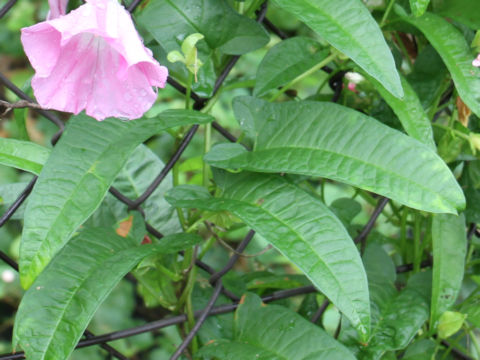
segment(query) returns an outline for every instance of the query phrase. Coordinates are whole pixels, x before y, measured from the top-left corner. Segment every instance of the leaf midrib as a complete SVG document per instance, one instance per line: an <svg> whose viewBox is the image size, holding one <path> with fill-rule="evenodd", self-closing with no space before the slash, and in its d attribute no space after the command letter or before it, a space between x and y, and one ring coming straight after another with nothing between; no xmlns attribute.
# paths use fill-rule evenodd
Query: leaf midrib
<svg viewBox="0 0 480 360"><path fill-rule="evenodd" d="M399 174L387 170L379 166L365 161L366 160L359 159L351 155L345 155L341 153L332 150L328 150L323 148L316 148L304 146L290 146L289 145L282 147L273 147L269 148L259 149L253 152L246 152L243 154L239 155L227 160L227 161L239 158L249 154L255 155L257 153L264 151L276 150L291 149L297 150L298 149L303 150L316 151L323 152L351 159L354 161L368 165L372 167L380 170L387 174L391 174L391 177L395 177L400 178L419 187L436 196L441 198L449 204L455 209L457 207L447 199L438 195L440 194L416 182L404 177ZM302 172L303 174L316 176L319 174L309 171L305 171L307 172ZM337 177L339 179L344 182L344 180ZM358 185L352 184L356 186Z"/></svg>
<svg viewBox="0 0 480 360"><path fill-rule="evenodd" d="M70 297L70 291L69 294L70 298L69 299L63 308L59 313L60 313L58 320L53 328L52 334L49 338L47 343L44 348L45 350L43 354L41 359L45 359L45 357L50 347L52 341L54 337L53 334L55 334L61 322L65 316L67 310L78 292L89 279L90 279L91 275L95 273L101 265L118 255L120 253L126 250L131 250L126 248L115 252L111 256L104 259L92 266L90 270L83 279L79 282L77 288L76 286L75 291Z"/></svg>
<svg viewBox="0 0 480 360"><path fill-rule="evenodd" d="M79 190L79 186L75 186L73 192L63 201L61 205L61 209L55 218L51 223L52 224L49 229L46 233L42 238L40 246L37 248L35 253L30 260L28 266L28 276L31 277L32 271L31 264L39 257L40 251L47 245L45 240L49 237L52 231L56 226L57 223L65 211L64 210L71 201L75 196ZM104 148L98 155L93 163L96 164L97 160L104 157L104 154L106 154L110 148L110 145L116 142L120 143L122 138L126 135L129 135L123 132L124 131L129 129L123 128L122 132L121 136L118 137L118 141L111 141L104 144ZM76 184L78 185L83 183L88 175L90 174L94 176L103 182L106 181L95 174L95 173L88 171L84 172L80 179ZM74 228L70 233L70 234L76 230ZM31 229L28 229L29 231L25 233L31 232ZM57 236L53 238L58 240ZM90 165L89 170L93 167ZM34 281L30 280L29 282L31 283ZM111 184L114 180L112 178ZM43 262L41 262L44 266Z"/></svg>
<svg viewBox="0 0 480 360"><path fill-rule="evenodd" d="M352 301L351 301L349 293L345 291L341 283L333 272L329 264L326 263L318 254L309 242L305 240L302 236L287 223L279 218L269 211L257 205L252 204L243 200L232 199L226 198L222 199L236 202L237 201L241 203L261 210L283 225L293 233L301 242L306 244L310 248L312 253L324 264L326 269L330 272L331 276L337 283L339 288L348 300L349 303L354 312L357 316L357 320L360 324L364 325L358 312ZM226 209L234 213L239 217L243 219L243 216L237 212L235 207L232 209ZM278 250L285 256L290 259L290 257L277 247L277 251ZM295 263L299 268L303 270L304 266L299 266L295 261ZM306 276L313 281L309 275L305 272ZM217 199L211 198L215 201ZM247 220L241 219L245 221ZM265 238L268 239L268 237Z"/></svg>
<svg viewBox="0 0 480 360"><path fill-rule="evenodd" d="M43 163L40 163L34 160L24 158L24 157L17 156L3 153L4 154L0 154L0 163L8 166L17 168L31 172L38 175L41 170L43 166ZM2 162L2 157L7 160Z"/></svg>

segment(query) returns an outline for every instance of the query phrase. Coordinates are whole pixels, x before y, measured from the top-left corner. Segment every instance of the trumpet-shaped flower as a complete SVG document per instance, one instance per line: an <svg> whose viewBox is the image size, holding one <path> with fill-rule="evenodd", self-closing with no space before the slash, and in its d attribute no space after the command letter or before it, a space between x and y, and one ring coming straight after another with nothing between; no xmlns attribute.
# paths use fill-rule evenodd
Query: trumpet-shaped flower
<svg viewBox="0 0 480 360"><path fill-rule="evenodd" d="M23 29L21 39L26 53L36 73L32 80L32 87L38 103L43 107L77 114L84 109L88 115L100 120L110 117L133 119L141 117L155 102L157 95L154 88L165 86L168 70L157 62L152 56L151 51L144 46L135 28L129 13L115 0L88 0L85 4L61 17L67 4L62 0L50 0L59 6L51 9L51 17L60 16Z"/></svg>

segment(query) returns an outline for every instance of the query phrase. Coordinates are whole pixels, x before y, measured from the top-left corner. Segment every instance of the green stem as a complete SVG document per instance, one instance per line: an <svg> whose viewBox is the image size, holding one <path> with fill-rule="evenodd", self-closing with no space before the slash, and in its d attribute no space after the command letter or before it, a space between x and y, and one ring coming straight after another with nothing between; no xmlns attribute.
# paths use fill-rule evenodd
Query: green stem
<svg viewBox="0 0 480 360"><path fill-rule="evenodd" d="M253 0L252 4L250 6L246 12L245 11L245 16L249 17L252 16L259 7L265 0Z"/></svg>
<svg viewBox="0 0 480 360"><path fill-rule="evenodd" d="M218 100L219 98L219 96L222 90L220 89L215 95L214 97L210 99L206 105L201 111L203 113L209 113Z"/></svg>
<svg viewBox="0 0 480 360"><path fill-rule="evenodd" d="M414 248L413 269L414 273L416 273L420 271L421 266L421 259L422 255L421 246L421 227L422 219L420 214L416 213L414 217Z"/></svg>
<svg viewBox="0 0 480 360"><path fill-rule="evenodd" d="M177 161L173 167L172 171L173 183L174 187L179 185L179 165ZM187 228L187 223L182 209L180 208L176 208L179 220L183 230L185 231Z"/></svg>
<svg viewBox="0 0 480 360"><path fill-rule="evenodd" d="M432 244L432 233L431 229L432 229L433 216L430 214L429 214L427 219L425 235L422 243L421 246L420 250L422 254L428 246Z"/></svg>
<svg viewBox="0 0 480 360"><path fill-rule="evenodd" d="M387 7L387 8L382 18L380 23L380 27L383 27L392 9L395 2L395 0L391 0Z"/></svg>
<svg viewBox="0 0 480 360"><path fill-rule="evenodd" d="M471 328L467 328L468 334L469 334L475 349L477 354L475 355L478 355L474 358L478 359L480 355L480 345L477 339L476 335L472 329Z"/></svg>
<svg viewBox="0 0 480 360"><path fill-rule="evenodd" d="M325 185L326 181L323 177L320 181L321 187L321 199L324 204L326 204L325 195Z"/></svg>
<svg viewBox="0 0 480 360"><path fill-rule="evenodd" d="M457 136L462 138L468 141L468 142L470 141L470 137L466 134L465 134L458 130L452 128L448 126L437 123L432 123L433 126L439 128L444 129L442 130L448 131L456 135Z"/></svg>
<svg viewBox="0 0 480 360"><path fill-rule="evenodd" d="M332 61L336 58L337 54L332 54L326 58L322 61L294 79L289 83L285 86L283 87L270 98L271 103L272 102L274 101L281 95L295 84L314 73Z"/></svg>
<svg viewBox="0 0 480 360"><path fill-rule="evenodd" d="M209 123L205 125L205 129L204 148L204 154L206 154L210 151L211 145L211 123ZM209 166L204 160L203 162L203 184L208 190L209 182Z"/></svg>
<svg viewBox="0 0 480 360"><path fill-rule="evenodd" d="M427 114L430 120L432 120L439 109L440 109L439 104L445 91L447 90L450 85L450 82L446 81L445 81L441 89L440 90L442 91L438 91L437 95L434 100L432 105ZM445 104L441 106L449 105L449 102L445 103L447 104Z"/></svg>
<svg viewBox="0 0 480 360"><path fill-rule="evenodd" d="M192 305L191 291L187 299L186 306L186 310L189 327L190 331L195 325L195 322L193 304ZM198 351L198 341L196 336L192 339L191 346L190 344L193 355L194 354Z"/></svg>
<svg viewBox="0 0 480 360"><path fill-rule="evenodd" d="M29 141L30 140L28 132L26 126L26 124L28 109L14 109L14 116L18 131L18 138L21 140Z"/></svg>
<svg viewBox="0 0 480 360"><path fill-rule="evenodd" d="M401 240L400 242L401 254L405 262L409 261L408 260L407 247L407 221L409 210L406 206L403 210L401 218L400 238Z"/></svg>
<svg viewBox="0 0 480 360"><path fill-rule="evenodd" d="M239 14L243 14L244 12L244 6L245 2L243 1L236 1L235 5L236 9Z"/></svg>
<svg viewBox="0 0 480 360"><path fill-rule="evenodd" d="M199 255L198 254L198 258L200 261L209 250L216 242L216 241L215 237L211 236L205 243L205 245L203 246L201 251Z"/></svg>
<svg viewBox="0 0 480 360"><path fill-rule="evenodd" d="M191 95L193 78L194 74L190 72L189 73L188 79L187 81L186 92L185 107L187 110L190 109Z"/></svg>

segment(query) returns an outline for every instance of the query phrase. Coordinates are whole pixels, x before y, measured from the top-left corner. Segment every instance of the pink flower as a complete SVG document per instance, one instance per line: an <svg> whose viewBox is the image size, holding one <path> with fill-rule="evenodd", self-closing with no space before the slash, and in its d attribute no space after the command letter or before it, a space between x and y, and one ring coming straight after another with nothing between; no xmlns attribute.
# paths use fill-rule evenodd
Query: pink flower
<svg viewBox="0 0 480 360"><path fill-rule="evenodd" d="M479 54L476 59L473 60L472 65L476 67L480 67L480 54Z"/></svg>
<svg viewBox="0 0 480 360"><path fill-rule="evenodd" d="M51 20L59 17L66 14L67 7L69 0L49 0L50 11L49 12L47 16L47 20Z"/></svg>
<svg viewBox="0 0 480 360"><path fill-rule="evenodd" d="M32 87L38 103L43 107L77 114L84 109L88 115L100 120L110 117L133 119L141 117L155 102L157 95L153 88L165 86L168 70L154 59L150 50L145 48L135 28L129 13L115 0L87 0L87 3L66 15L60 16L67 3L62 0L51 0L50 4L59 6L51 9L51 17L61 16L23 29L21 39L26 53L36 73L32 80Z"/></svg>
<svg viewBox="0 0 480 360"><path fill-rule="evenodd" d="M349 82L348 85L348 89L353 92L357 92L356 88L356 84L352 82Z"/></svg>

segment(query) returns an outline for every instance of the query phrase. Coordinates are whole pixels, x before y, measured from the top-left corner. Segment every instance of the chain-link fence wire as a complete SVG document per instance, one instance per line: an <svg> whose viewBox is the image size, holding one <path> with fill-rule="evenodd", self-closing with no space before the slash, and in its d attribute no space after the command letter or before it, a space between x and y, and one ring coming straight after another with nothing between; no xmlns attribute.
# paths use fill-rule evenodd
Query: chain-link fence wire
<svg viewBox="0 0 480 360"><path fill-rule="evenodd" d="M196 258L195 265L210 274L209 281L214 290L205 308L194 313L196 323L172 356L171 360L178 359L198 332L208 316L212 316L232 312L238 307L240 298L222 286L222 277L231 270L256 233L251 229L247 235L240 243L226 264L221 270L217 271L205 263ZM98 345L107 351L110 358L129 359L107 343L108 342L158 330L169 326L181 324L187 321L187 314L168 317L131 328L100 335L95 335L86 329L83 339L77 344L76 348ZM118 190L112 186L108 191L131 210L137 210L144 216L141 206L146 199L155 191L178 161L198 130L199 125L193 125L187 132L167 163L143 194L133 200L125 196ZM241 56L232 56L227 64L216 80L212 94L210 98L201 97L192 90L190 96L194 103L193 107L196 111L203 109L210 99L215 96ZM266 303L295 296L318 292L313 286L304 286L297 288L273 292L272 294L262 297L262 301ZM354 241L361 244L361 249L365 247L366 239L373 227L376 220L388 202L388 198L379 198L377 205L368 222ZM37 177L34 177L18 197L0 218L0 228L6 223L27 198L34 187ZM322 69L331 75L329 84L334 93L332 101L337 102L342 92L344 71L334 73L332 69L326 66ZM276 27L266 18L267 2L266 0L257 12L257 21L283 40L289 36ZM40 115L46 118L58 127L58 131L51 140L53 146L63 134L64 124L54 113L40 109L32 109ZM0 73L0 83L22 99L33 102L31 98L17 87L6 77ZM233 143L238 139L214 120L212 127L228 140ZM186 88L170 76L167 83L184 95L188 94ZM0 258L18 272L18 264L6 254L0 250ZM18 0L9 0L0 10L0 19L5 16ZM328 305L327 299L312 317L312 322L316 323L321 317ZM0 360L25 359L23 352L12 354L0 355ZM164 237L160 231L146 222L146 229L149 233L158 238ZM221 293L232 301L232 303L215 307L215 303ZM128 5L122 2L129 12L133 12L143 0L134 0ZM412 271L412 263L397 267L397 273ZM422 263L423 267L431 266L431 260ZM477 231L474 226L470 228L469 236ZM463 359L469 359L465 355L461 354Z"/></svg>

